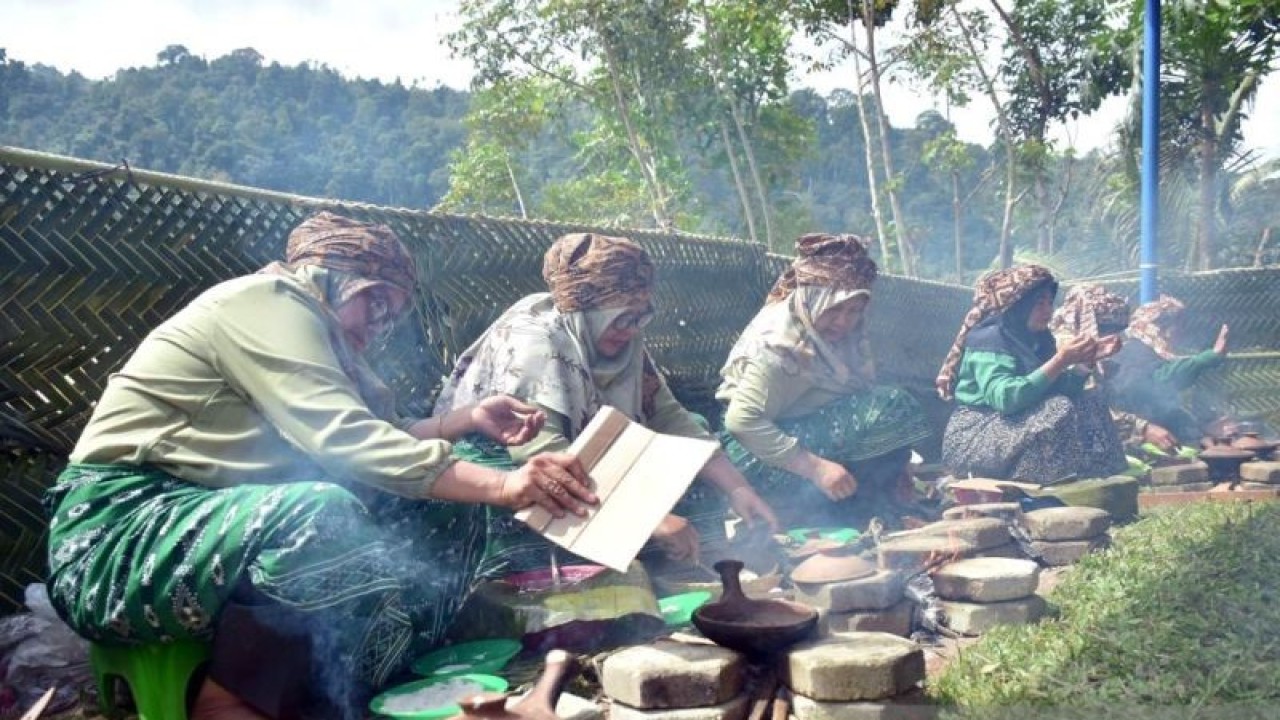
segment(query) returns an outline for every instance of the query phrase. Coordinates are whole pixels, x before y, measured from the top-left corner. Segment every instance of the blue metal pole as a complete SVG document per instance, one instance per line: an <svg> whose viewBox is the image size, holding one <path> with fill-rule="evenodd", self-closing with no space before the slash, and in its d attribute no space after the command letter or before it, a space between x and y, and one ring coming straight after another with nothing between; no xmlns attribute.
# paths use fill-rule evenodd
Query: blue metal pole
<svg viewBox="0 0 1280 720"><path fill-rule="evenodd" d="M1141 206L1140 300L1144 303L1154 301L1158 296L1157 259L1157 236L1159 224L1159 106L1161 27L1161 0L1145 0L1144 52L1143 57L1143 86Z"/></svg>

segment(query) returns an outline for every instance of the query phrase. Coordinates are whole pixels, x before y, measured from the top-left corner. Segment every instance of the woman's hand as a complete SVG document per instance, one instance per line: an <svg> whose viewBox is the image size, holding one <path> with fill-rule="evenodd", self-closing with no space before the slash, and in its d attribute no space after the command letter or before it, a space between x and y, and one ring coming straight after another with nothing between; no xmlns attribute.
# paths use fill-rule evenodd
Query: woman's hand
<svg viewBox="0 0 1280 720"><path fill-rule="evenodd" d="M494 395L471 407L468 414L471 431L478 432L495 441L507 445L521 445L530 441L541 429L546 419L545 413L533 406L525 403L509 395Z"/></svg>
<svg viewBox="0 0 1280 720"><path fill-rule="evenodd" d="M855 477L842 465L816 456L815 470L809 477L831 501L840 501L852 496L857 492L858 483Z"/></svg>
<svg viewBox="0 0 1280 720"><path fill-rule="evenodd" d="M504 474L497 504L516 511L537 504L557 518L564 517L568 511L581 516L586 516L586 505L596 505L599 499L590 489L590 481L576 456L565 453L543 453L530 458L521 468Z"/></svg>
<svg viewBox="0 0 1280 720"><path fill-rule="evenodd" d="M733 489L728 496L728 502L731 509L749 526L754 526L757 521L761 521L769 528L770 532L775 533L779 531L779 522L769 505L748 484Z"/></svg>
<svg viewBox="0 0 1280 720"><path fill-rule="evenodd" d="M1229 327L1227 324L1223 324L1220 329L1213 346L1213 352L1221 357L1226 357L1228 350Z"/></svg>
<svg viewBox="0 0 1280 720"><path fill-rule="evenodd" d="M1149 442L1166 452L1172 452L1177 448L1178 444L1176 437L1168 430L1163 427L1150 422L1143 431L1142 437L1144 441Z"/></svg>
<svg viewBox="0 0 1280 720"><path fill-rule="evenodd" d="M1057 355L1064 365L1087 364L1094 362L1098 344L1095 339L1085 336L1076 336L1057 349Z"/></svg>
<svg viewBox="0 0 1280 720"><path fill-rule="evenodd" d="M659 524L652 534L652 538L671 559L696 563L699 559L699 536L696 530L685 518L669 513Z"/></svg>

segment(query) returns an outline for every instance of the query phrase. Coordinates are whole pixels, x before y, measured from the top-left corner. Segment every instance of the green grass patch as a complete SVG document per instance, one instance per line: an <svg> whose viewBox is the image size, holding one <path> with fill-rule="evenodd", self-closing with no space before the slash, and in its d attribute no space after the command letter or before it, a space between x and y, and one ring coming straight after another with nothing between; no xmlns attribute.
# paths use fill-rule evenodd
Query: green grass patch
<svg viewBox="0 0 1280 720"><path fill-rule="evenodd" d="M1117 707L1177 706L1191 709L1230 705L1274 705L1280 693L1280 504L1204 503L1155 513L1116 531L1114 548L1088 557L1067 574L1050 597L1057 616L1034 626L1006 627L994 631L969 648L930 685L929 692L939 704L971 708L999 706L1052 706L1112 716Z"/></svg>

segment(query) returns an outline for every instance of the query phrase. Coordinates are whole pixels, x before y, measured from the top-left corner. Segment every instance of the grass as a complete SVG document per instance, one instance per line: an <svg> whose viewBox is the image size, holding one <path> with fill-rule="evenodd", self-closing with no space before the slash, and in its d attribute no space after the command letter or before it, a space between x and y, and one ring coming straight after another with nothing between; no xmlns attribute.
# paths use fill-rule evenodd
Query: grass
<svg viewBox="0 0 1280 720"><path fill-rule="evenodd" d="M1261 716L1280 717L1280 504L1204 503L1155 513L1116 531L1114 548L1083 559L1049 596L1057 615L1035 626L1001 627L970 647L930 685L929 692L939 704L975 710L1002 707L1068 708L1082 716L1134 716L1143 708L1175 706L1196 716L1225 707L1276 708L1275 716L1264 710Z"/></svg>

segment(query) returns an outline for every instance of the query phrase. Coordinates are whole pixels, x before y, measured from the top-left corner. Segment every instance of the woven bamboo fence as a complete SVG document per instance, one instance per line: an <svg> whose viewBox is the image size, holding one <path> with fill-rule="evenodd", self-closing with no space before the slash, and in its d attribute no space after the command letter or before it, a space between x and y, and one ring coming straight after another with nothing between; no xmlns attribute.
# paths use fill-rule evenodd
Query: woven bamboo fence
<svg viewBox="0 0 1280 720"><path fill-rule="evenodd" d="M679 233L450 215L294 196L0 147L0 474L0 608L16 607L26 583L43 579L45 519L40 497L64 463L107 379L148 331L212 284L253 271L280 256L289 230L320 208L390 225L409 243L419 262L422 289L412 321L400 324L388 350L374 361L409 415L426 413L441 378L456 357L505 307L523 295L545 289L540 277L541 255L556 236L585 230L630 236L651 251L658 269L658 319L646 332L646 341L677 395L692 407L709 412L721 362L786 262L753 243ZM969 303L969 288L886 276L878 282L869 330L882 376L929 398L933 376ZM1280 343L1275 335L1280 306L1275 290L1280 271L1243 271L1229 280L1188 277L1186 289L1172 283L1183 299L1231 323L1240 346L1262 351L1233 364L1223 383L1241 407L1264 413L1280 412ZM935 418L945 418L945 406L929 405Z"/></svg>

